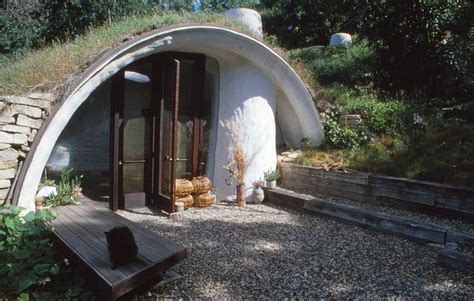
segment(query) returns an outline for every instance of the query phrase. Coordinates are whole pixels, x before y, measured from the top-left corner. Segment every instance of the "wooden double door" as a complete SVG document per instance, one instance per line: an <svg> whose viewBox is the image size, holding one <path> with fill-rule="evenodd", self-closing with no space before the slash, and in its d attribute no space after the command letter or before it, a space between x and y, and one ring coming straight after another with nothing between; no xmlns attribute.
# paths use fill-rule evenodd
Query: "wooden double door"
<svg viewBox="0 0 474 301"><path fill-rule="evenodd" d="M174 198L175 178L190 178L204 173L206 156L203 133L206 118L210 115L210 105L204 98L205 76L205 56L200 54L170 52L160 54L138 61L122 70L112 79L111 104L110 199L109 206L113 210L145 206L155 206L170 213L175 211Z"/></svg>

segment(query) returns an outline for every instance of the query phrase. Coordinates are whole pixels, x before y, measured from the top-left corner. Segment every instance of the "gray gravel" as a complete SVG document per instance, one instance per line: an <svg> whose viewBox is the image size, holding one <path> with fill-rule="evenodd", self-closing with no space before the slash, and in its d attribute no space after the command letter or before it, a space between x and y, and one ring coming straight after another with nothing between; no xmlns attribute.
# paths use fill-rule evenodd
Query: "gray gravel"
<svg viewBox="0 0 474 301"><path fill-rule="evenodd" d="M325 195L317 195L309 193L306 195L311 195L325 200L331 202L355 207L365 209L372 210L383 213L418 220L422 222L430 223L447 226L451 228L469 232L474 232L474 224L462 219L456 219L440 217L422 213L423 212L409 210L396 208L389 206L381 202L375 201L366 202ZM284 190L293 191L290 189L286 189ZM300 194L302 192L296 192Z"/></svg>
<svg viewBox="0 0 474 301"><path fill-rule="evenodd" d="M192 208L186 211L184 220L175 223L164 216L145 209L141 212L119 212L123 216L184 245L189 250L188 258L173 269L184 277L160 288L155 287L155 296L163 296L189 298L241 298L245 299L302 297L307 298L381 298L404 299L408 298L423 299L474 299L474 278L441 267L436 264L437 248L422 245L391 235L373 231L297 211L264 205L248 205L245 209L227 205L216 205L205 209Z"/></svg>

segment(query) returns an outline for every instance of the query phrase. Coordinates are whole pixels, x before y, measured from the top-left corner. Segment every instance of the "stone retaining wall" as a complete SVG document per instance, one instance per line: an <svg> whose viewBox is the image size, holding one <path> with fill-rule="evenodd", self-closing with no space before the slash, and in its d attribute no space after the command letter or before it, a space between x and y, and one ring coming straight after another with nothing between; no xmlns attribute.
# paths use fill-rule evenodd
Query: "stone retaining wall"
<svg viewBox="0 0 474 301"><path fill-rule="evenodd" d="M55 101L55 95L48 93L32 93L22 96L0 96L0 205L4 204L10 196L10 192L13 188L14 180L22 161L26 158L37 132L46 117L49 113Z"/></svg>

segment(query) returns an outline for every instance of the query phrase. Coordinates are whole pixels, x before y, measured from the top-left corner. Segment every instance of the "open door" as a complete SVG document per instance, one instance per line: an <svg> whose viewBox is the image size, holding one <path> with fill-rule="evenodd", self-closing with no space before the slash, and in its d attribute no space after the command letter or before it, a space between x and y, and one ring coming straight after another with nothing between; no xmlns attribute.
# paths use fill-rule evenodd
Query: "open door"
<svg viewBox="0 0 474 301"><path fill-rule="evenodd" d="M132 209L152 205L169 213L175 212L175 179L180 178L190 179L195 176L201 175L205 160L201 154L203 137L204 117L209 115L210 109L203 103L205 70L205 55L169 52L159 54L139 61L128 66L117 74L112 81L111 135L110 200L109 205L112 210L123 209Z"/></svg>
<svg viewBox="0 0 474 301"><path fill-rule="evenodd" d="M154 183L155 192L154 199L157 207L165 211L170 213L175 211L174 198L176 171L177 145L177 124L179 108L180 76L180 61L167 55L165 55L159 58L158 71L159 76L162 80L162 94L161 101L157 103L160 107L155 107L155 133L154 137L155 155L155 161L154 172L155 176Z"/></svg>

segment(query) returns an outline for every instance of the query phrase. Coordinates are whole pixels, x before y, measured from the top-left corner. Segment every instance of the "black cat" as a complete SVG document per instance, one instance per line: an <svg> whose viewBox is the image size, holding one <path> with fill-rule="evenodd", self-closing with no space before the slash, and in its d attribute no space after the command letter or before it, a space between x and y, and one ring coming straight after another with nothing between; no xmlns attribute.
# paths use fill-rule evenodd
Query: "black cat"
<svg viewBox="0 0 474 301"><path fill-rule="evenodd" d="M131 262L135 260L138 252L138 248L136 244L135 239L133 234L129 228L125 226L120 226L112 229L107 232L104 232L108 243L108 248L112 265L112 269L114 269L119 265L123 265Z"/></svg>

